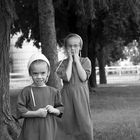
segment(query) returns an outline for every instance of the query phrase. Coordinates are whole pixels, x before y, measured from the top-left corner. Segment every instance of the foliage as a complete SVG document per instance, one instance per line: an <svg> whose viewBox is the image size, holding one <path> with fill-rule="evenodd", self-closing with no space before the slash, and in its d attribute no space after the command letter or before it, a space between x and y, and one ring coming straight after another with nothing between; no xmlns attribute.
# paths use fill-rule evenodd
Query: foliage
<svg viewBox="0 0 140 140"><path fill-rule="evenodd" d="M119 48L116 42L121 39L125 45L130 42L134 39L138 39L140 33L140 29L139 25L140 21L140 4L139 0L128 0L128 2L120 0L112 0L114 1L106 0L87 0L89 1L81 0L53 0L54 4L55 12L55 22L57 38L58 43L61 45L63 42L62 38L64 38L67 33L72 32L78 32L78 28L82 33L90 26L90 30L94 30L93 31L92 37L89 37L90 41L92 39L94 40L94 44L98 44L102 43L102 47L108 46L107 50L109 50L109 59L106 61L114 61L119 59L117 58L123 58L122 52L122 47ZM27 41L34 40L34 44L38 47L40 47L39 42L40 42L39 29L38 10L37 1L31 0L30 1L26 0L15 0L16 12L18 16L18 20L14 21L14 26L12 26L12 35L18 32L22 32L22 34L18 40L15 46L21 47L24 40L27 39ZM92 45L92 49L97 46Z"/></svg>
<svg viewBox="0 0 140 140"><path fill-rule="evenodd" d="M6 14L13 20L17 18L17 16L15 12L15 7L13 1L11 0L7 1L9 0L1 0L0 3L0 12L1 10L2 14Z"/></svg>
<svg viewBox="0 0 140 140"><path fill-rule="evenodd" d="M104 44L101 46L105 47L107 46L110 48L106 48L107 52L110 53L109 56L108 62L111 60L115 61L115 57L116 58L116 62L119 58L123 58L123 44L125 45L130 42L134 39L138 39L140 34L140 29L139 25L140 21L140 4L139 0L129 0L126 2L127 1L115 0L111 1L107 0L94 0L94 6L96 10L95 13L96 17L94 20L94 39L95 43ZM122 40L120 47L118 47L118 40Z"/></svg>
<svg viewBox="0 0 140 140"><path fill-rule="evenodd" d="M131 42L126 46L125 45L124 54L127 58L128 60L129 58L131 62L135 65L136 65L140 64L140 51L139 42L135 40L134 40Z"/></svg>
<svg viewBox="0 0 140 140"><path fill-rule="evenodd" d="M111 40L118 39L116 38L120 37L127 42L129 42L138 37L140 32L139 23L140 18L136 15L140 14L140 8L139 10L136 4L138 3L132 3L132 1L130 0L126 3L125 1L116 0L112 2L110 7L109 8L107 18L103 21L105 26L104 31L104 35Z"/></svg>
<svg viewBox="0 0 140 140"><path fill-rule="evenodd" d="M26 0L14 0L15 4L15 7L18 18L14 23L14 25L13 25L11 34L13 35L19 32L22 32L22 34L19 38L16 44L16 46L21 47L22 47L22 44L25 39L27 39L28 43L30 40L34 40L34 43L38 48L39 46L40 39L39 34L39 21L38 16L37 1L31 0L30 1Z"/></svg>
<svg viewBox="0 0 140 140"><path fill-rule="evenodd" d="M62 38L64 38L68 33L73 32L79 33L78 28L81 31L87 30L87 26L92 23L93 18L94 20L95 14L93 4L93 0L87 0L89 1L81 0L62 0L56 1L58 0L55 0L54 4L55 10L55 15L57 36L57 41L61 44L63 42Z"/></svg>
<svg viewBox="0 0 140 140"><path fill-rule="evenodd" d="M89 20L93 18L94 14L93 15L93 10L92 8L93 4L91 4L92 0L85 1L83 0L75 0L77 1L71 0L54 0L55 13L56 27L58 42L62 38L69 32L71 32L76 29L75 24L75 23L77 16L82 19L82 22L79 22L77 26L80 26L84 28L84 26L88 24ZM15 0L15 2L16 12L18 16L18 20L16 20L13 27L12 28L12 34L14 34L18 32L22 32L22 34L19 38L17 42L16 46L21 47L24 40L27 39L27 41L34 40L34 44L38 47L40 47L39 44L40 40L39 33L38 11L37 1L31 0L30 1L26 0Z"/></svg>
<svg viewBox="0 0 140 140"><path fill-rule="evenodd" d="M120 59L120 58L125 59L126 59L126 55L123 53L124 47L124 41L120 38L117 40L112 41L112 43L108 44L106 47L106 52L108 52L104 55L106 55L106 61L107 59L106 64L108 65L112 65L110 64L114 63Z"/></svg>

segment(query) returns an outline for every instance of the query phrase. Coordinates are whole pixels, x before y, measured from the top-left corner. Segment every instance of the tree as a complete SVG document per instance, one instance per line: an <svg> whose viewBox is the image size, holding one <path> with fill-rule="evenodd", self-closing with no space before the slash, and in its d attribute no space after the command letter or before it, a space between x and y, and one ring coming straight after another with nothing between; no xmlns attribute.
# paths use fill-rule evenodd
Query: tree
<svg viewBox="0 0 140 140"><path fill-rule="evenodd" d="M63 41L63 39L68 33L73 32L77 33L81 35L84 41L84 47L82 52L84 56L88 56L88 46L89 42L88 35L88 26L93 22L91 22L94 16L93 4L93 1L91 0L86 1L82 0L83 1L75 0L77 1L71 0L54 0L53 2L55 10L55 21L56 29L57 41L60 45ZM16 21L14 25L15 25L12 31L13 34L20 31L22 32L22 34L17 43L17 46L21 46L23 41L26 39L29 41L32 39L34 40L34 44L38 47L40 47L39 42L41 41L41 37L38 32L39 30L39 24L37 21L39 14L38 16L37 7L38 7L36 1L32 0L29 1L25 0L15 0L16 6L16 10L19 17L19 20ZM54 60L51 57L57 55L54 53L55 55L52 55L48 54L49 50L48 45L46 50L45 52L48 57L50 55L50 59L50 60Z"/></svg>
<svg viewBox="0 0 140 140"><path fill-rule="evenodd" d="M99 59L98 60L100 68L100 83L106 83L105 67L104 69L104 67L109 60L108 59L104 59L107 52L106 49L110 50L109 55L113 61L117 60L119 57L123 57L122 53L122 49L121 49L123 44L119 45L118 44L119 40L125 40L122 42L126 42L129 41L134 37L138 37L139 35L139 1L137 0L129 0L127 3L123 1L119 0L107 1L109 0L91 0L86 1L80 0L82 1L76 0L77 1L69 0L67 1L63 0L63 3L59 4L63 6L59 7L57 7L56 18L59 17L57 21L61 19L63 19L60 21L65 21L64 24L66 26L62 26L62 28L58 30L61 35L61 33L62 29L64 32L65 28L67 32L73 32L79 33L82 37L84 41L84 56L89 56L92 62L93 71L90 80L90 84L92 87L96 86L96 80L95 61L97 57ZM114 51L117 56L118 57L114 57ZM64 16L65 20L63 18ZM60 10L63 9L62 11ZM63 27L68 27L66 28ZM107 48L110 47L109 49Z"/></svg>
<svg viewBox="0 0 140 140"><path fill-rule="evenodd" d="M117 47L120 53L120 49L118 48L114 42L117 42L121 38L124 42L128 42L139 37L139 16L140 12L139 11L140 4L139 0L130 0L126 3L125 1L119 0L115 0L111 1L107 0L86 0L88 1L80 0L53 0L53 3L55 11L55 23L57 39L58 43L63 41L62 39L70 32L75 32L82 36L84 41L83 56L89 56L92 61L93 72L91 77L90 82L92 86L96 86L95 59L99 56L97 60L101 60L100 57L104 58L103 54L104 55L109 52L110 59L114 55L110 54L115 52ZM20 30L23 34L19 39L18 44L20 47L25 38L29 41L34 38L34 44L39 47L40 37L39 31L38 12L38 6L37 1L31 0L30 1L24 0L15 0L17 13L19 16L19 20L15 22L15 25L11 33L15 33ZM103 64L102 60L100 66L101 66L102 70L102 76L100 76L102 83L106 83L104 67L109 60L107 59ZM121 57L118 52L116 59L117 58ZM99 51L103 53L99 55ZM112 50L107 52L106 50ZM114 58L111 59L115 60Z"/></svg>
<svg viewBox="0 0 140 140"><path fill-rule="evenodd" d="M96 85L96 72L95 67L96 57L95 50L91 48L95 48L92 43L93 43L92 38L93 35L92 28L94 25L93 20L95 17L95 13L94 9L93 0L86 0L88 1L80 0L66 0L68 1L62 0L61 3L57 4L55 7L56 15L55 13L56 21L57 36L58 42L62 42L61 41L61 38L65 38L63 37L70 32L78 33L82 38L84 43L82 51L82 56L87 57L85 56L89 56L91 58L92 66L92 73L90 78L90 82L89 82L91 87L95 87ZM60 37L60 41L59 40ZM90 54L92 55L89 55Z"/></svg>
<svg viewBox="0 0 140 140"><path fill-rule="evenodd" d="M14 25L12 29L12 34L14 34L18 32L21 32L22 33L17 42L16 41L16 46L18 47L22 47L22 44L25 39L28 41L29 41L33 40L35 46L42 49L42 53L49 59L51 66L51 74L49 78L48 84L54 87L59 88L60 88L60 84L59 80L54 71L55 69L56 64L58 60L57 55L57 44L56 40L55 21L55 16L54 12L53 1L51 0L44 0L46 1L40 0L36 1L32 0L29 1L25 0L19 0L21 1L15 0L15 2L16 12L19 18L19 19L14 22Z"/></svg>
<svg viewBox="0 0 140 140"><path fill-rule="evenodd" d="M99 65L101 68L100 77L101 81L99 82L104 83L106 83L105 72L104 66L105 66L107 59L102 59L107 52L103 53L103 52L107 50L112 50L108 52L113 53L115 52L115 55L109 54L114 59L117 54L116 60L119 58L123 57L122 52L123 51L121 48L123 44L119 48L117 44L114 43L118 43L120 39L123 40L123 43L127 43L139 37L139 22L140 6L140 2L137 0L130 0L126 3L125 1L117 0L110 1L106 0L102 0L98 1L99 0L94 0L95 15L96 17L93 22L94 22L94 28L93 30L94 34L93 38L95 46L93 49L96 50L97 57L100 64ZM112 47L109 49L106 49L108 48L106 47ZM104 63L101 61L105 61ZM117 51L114 50L118 49L117 50Z"/></svg>
<svg viewBox="0 0 140 140"><path fill-rule="evenodd" d="M138 41L134 40L131 42L126 46L125 46L124 50L124 54L126 58L130 60L130 63L131 61L133 65L137 65L140 64L140 53L139 40Z"/></svg>
<svg viewBox="0 0 140 140"><path fill-rule="evenodd" d="M12 0L2 0L0 3L0 21L1 19L0 26L1 31L0 34L0 81L0 97L1 101L0 104L1 108L0 109L0 139L3 140L16 140L19 131L18 127L15 122L11 114L10 107L9 85L9 53L10 41L11 25L13 20L16 16L15 17L14 5ZM52 34L49 36L48 40L49 40L47 44L44 40L46 36L44 37L40 38L42 39L42 45L44 46L43 50L46 51L45 49L45 45L47 45L48 49L53 49L51 48L53 44L51 44L53 42L55 43L56 42L54 28L54 19L52 1L50 0L49 2L47 1L44 3L42 2L44 1L39 1L39 11L42 12L40 16L40 20L41 36L42 34L44 35L44 32L41 31L46 28L46 27L44 28L47 19L42 19L44 13L47 14L48 21L47 22L48 26L47 27L49 27L53 30L47 32L45 35ZM24 40L25 35L29 40L33 37L28 38L27 35L29 35L30 30L26 30L20 39L23 40ZM13 25L13 33L15 33L17 31L21 30L21 28L15 28ZM44 5L43 4L46 4L47 10L51 10L51 14L47 11L42 11L46 8L42 6ZM56 61L56 57L54 54L56 53L53 53L54 57L49 59L53 59L53 62L51 60L51 63L57 62ZM43 20L45 23L41 24ZM27 24L27 21L25 21L28 26L30 24ZM43 8L41 11L40 9L43 7ZM21 5L24 7L24 4ZM21 2L20 0L19 4ZM36 35L39 36L39 34ZM37 44L39 42L38 40ZM51 40L51 43L50 42L49 42Z"/></svg>
<svg viewBox="0 0 140 140"><path fill-rule="evenodd" d="M0 42L0 139L3 140L14 140L17 138L18 134L19 130L18 132L17 126L11 114L10 108L10 104L9 87L9 55L10 41L10 37L11 25L14 18L16 17L15 14L13 2L12 0L1 0L0 3Z"/></svg>
<svg viewBox="0 0 140 140"><path fill-rule="evenodd" d="M55 69L56 66L58 61L57 52L56 31L55 33L55 20L53 4L52 0L38 0L38 10L39 20L40 38L42 51L47 57L50 61L51 67L51 73L48 84L57 88L60 88L61 85L60 84L58 77L56 76Z"/></svg>

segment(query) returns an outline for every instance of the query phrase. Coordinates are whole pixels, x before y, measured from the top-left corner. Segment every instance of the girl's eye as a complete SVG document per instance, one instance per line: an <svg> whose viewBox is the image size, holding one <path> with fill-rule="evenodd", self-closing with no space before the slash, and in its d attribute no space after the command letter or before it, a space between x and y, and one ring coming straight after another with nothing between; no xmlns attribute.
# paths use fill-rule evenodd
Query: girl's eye
<svg viewBox="0 0 140 140"><path fill-rule="evenodd" d="M43 75L46 73L44 72L40 73Z"/></svg>
<svg viewBox="0 0 140 140"><path fill-rule="evenodd" d="M45 72L38 73L34 72L33 72L32 74L33 76L44 75L47 73Z"/></svg>
<svg viewBox="0 0 140 140"><path fill-rule="evenodd" d="M33 75L37 75L39 73L33 73Z"/></svg>
<svg viewBox="0 0 140 140"><path fill-rule="evenodd" d="M81 45L78 44L73 44L75 45L68 45L69 48L73 48L71 47L77 48Z"/></svg>
<svg viewBox="0 0 140 140"><path fill-rule="evenodd" d="M39 74L37 73L33 73L34 76L37 76Z"/></svg>

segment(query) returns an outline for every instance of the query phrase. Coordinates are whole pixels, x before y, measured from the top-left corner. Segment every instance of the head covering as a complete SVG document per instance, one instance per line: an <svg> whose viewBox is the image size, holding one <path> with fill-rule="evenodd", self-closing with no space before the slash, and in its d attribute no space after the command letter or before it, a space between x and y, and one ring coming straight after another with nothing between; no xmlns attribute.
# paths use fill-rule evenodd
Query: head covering
<svg viewBox="0 0 140 140"><path fill-rule="evenodd" d="M83 40L82 39L79 35L74 33L71 33L67 35L64 40L64 45L66 48L67 40L70 38L75 37L79 38L80 42L80 44L81 50L83 45Z"/></svg>
<svg viewBox="0 0 140 140"><path fill-rule="evenodd" d="M47 60L46 56L41 53L36 53L32 55L29 59L27 66L27 67L29 71L30 66L33 62L37 60L41 60L45 61L48 65L48 66L50 70L50 63L48 59Z"/></svg>

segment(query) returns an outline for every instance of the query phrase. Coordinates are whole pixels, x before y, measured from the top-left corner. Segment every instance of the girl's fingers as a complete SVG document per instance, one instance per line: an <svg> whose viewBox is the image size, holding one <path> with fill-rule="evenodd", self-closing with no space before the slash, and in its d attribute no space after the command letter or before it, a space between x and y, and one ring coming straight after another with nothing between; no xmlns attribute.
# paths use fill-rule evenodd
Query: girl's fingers
<svg viewBox="0 0 140 140"><path fill-rule="evenodd" d="M75 54L79 54L79 50L77 48L75 51Z"/></svg>
<svg viewBox="0 0 140 140"><path fill-rule="evenodd" d="M48 110L50 106L51 105L47 105L46 108Z"/></svg>
<svg viewBox="0 0 140 140"><path fill-rule="evenodd" d="M53 107L54 106L48 105L46 107L47 110L51 110Z"/></svg>

